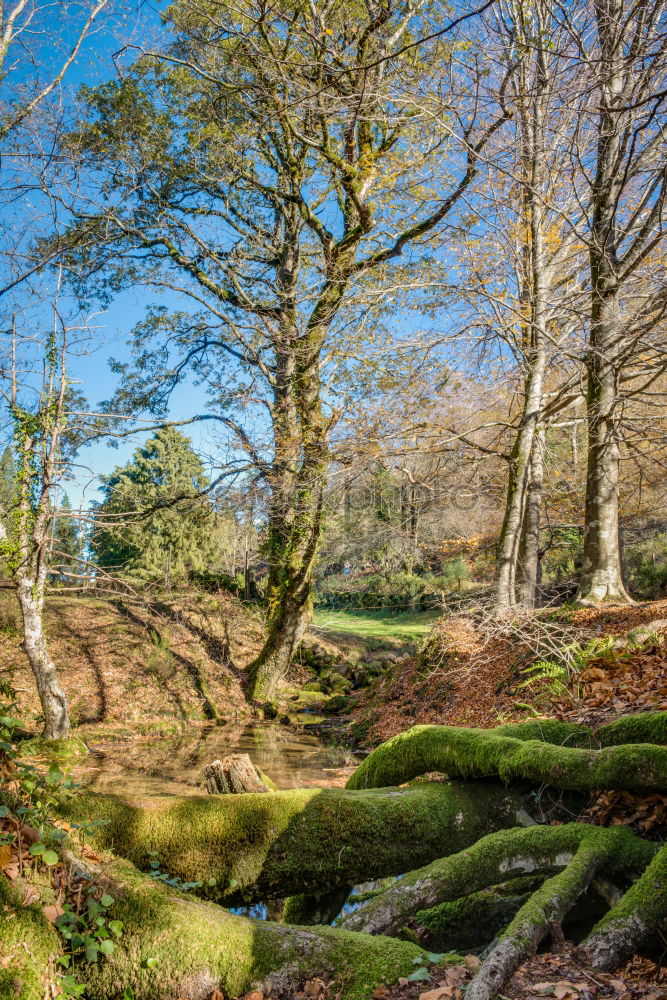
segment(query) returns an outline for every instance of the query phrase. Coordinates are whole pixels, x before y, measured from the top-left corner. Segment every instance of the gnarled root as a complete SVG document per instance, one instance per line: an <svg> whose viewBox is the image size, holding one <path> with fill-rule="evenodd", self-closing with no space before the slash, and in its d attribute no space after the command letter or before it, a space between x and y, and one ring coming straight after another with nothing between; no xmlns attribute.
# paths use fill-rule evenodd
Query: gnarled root
<svg viewBox="0 0 667 1000"><path fill-rule="evenodd" d="M474 778L497 777L504 781L525 780L548 784L563 789L583 791L606 790L663 790L667 785L667 747L641 743L608 746L598 750L580 748L570 745L575 735L568 736L568 745L558 745L533 738L527 739L518 727L502 727L498 730L483 730L441 726L416 726L377 747L360 765L348 780L347 787L351 789L371 788L403 783L421 774L438 771L451 777ZM506 735L513 730L524 736Z"/></svg>
<svg viewBox="0 0 667 1000"><path fill-rule="evenodd" d="M580 895L587 889L592 879L608 860L613 846L609 837L592 835L582 839L572 859L562 871L545 882L522 907L483 962L466 993L466 1000L491 1000L524 959L534 952L553 926L559 926ZM596 834L608 832L596 830Z"/></svg>
<svg viewBox="0 0 667 1000"><path fill-rule="evenodd" d="M340 789L305 789L233 796L174 798L138 802L117 796L86 793L61 804L61 814L71 821L108 820L94 833L94 846L111 850L140 867L147 865L149 851L157 851L161 869L188 882L215 878L218 884L206 894L229 905L280 898L300 893L327 893L373 878L402 873L444 854L460 850L491 830L514 826L521 821L523 799L517 792L495 785L430 782L411 787L352 792Z"/></svg>
<svg viewBox="0 0 667 1000"><path fill-rule="evenodd" d="M667 846L663 846L644 873L609 911L592 931L581 948L582 955L596 968L607 971L612 971L622 964L667 918Z"/></svg>
<svg viewBox="0 0 667 1000"><path fill-rule="evenodd" d="M582 951L594 967L614 969L667 917L667 850L641 840L624 827L602 828L576 823L554 827L537 826L493 833L459 854L440 860L407 875L343 921L343 927L372 933L397 934L413 914L442 902L456 900L495 884L512 874L545 872L555 867L563 870L550 877L526 900L488 954L466 992L467 1000L491 1000L520 964L552 930L558 928L574 904L598 873L632 875L643 873L583 943Z"/></svg>
<svg viewBox="0 0 667 1000"><path fill-rule="evenodd" d="M529 874L569 865L583 841L590 839L601 846L607 839L614 845L613 862L605 857L604 864L607 871L619 868L640 872L649 865L655 853L655 846L636 837L624 828L603 829L579 823L553 827L539 826L497 832L486 836L470 847L452 856L440 859L419 870L411 872L344 920L342 926L371 933L395 935L416 912L446 901L451 901L496 884L512 875Z"/></svg>

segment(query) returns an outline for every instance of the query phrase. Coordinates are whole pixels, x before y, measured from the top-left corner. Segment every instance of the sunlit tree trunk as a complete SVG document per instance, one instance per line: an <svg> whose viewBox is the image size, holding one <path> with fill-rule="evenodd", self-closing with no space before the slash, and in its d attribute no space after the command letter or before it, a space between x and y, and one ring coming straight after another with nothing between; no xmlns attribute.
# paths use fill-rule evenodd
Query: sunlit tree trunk
<svg viewBox="0 0 667 1000"><path fill-rule="evenodd" d="M521 196L520 223L524 231L523 271L519 299L519 304L525 318L522 335L522 348L525 376L522 414L510 456L509 475L504 517L498 544L495 585L495 614L503 615L516 604L520 551L528 488L537 430L542 413L546 356L546 337L545 332L547 297L546 257L544 241L544 208L540 194L544 179L544 106L547 76L544 52L537 47L534 54L535 65L531 72L524 58L518 72L518 127L520 131L520 188ZM514 43L521 46L525 26L523 12L516 13L517 37Z"/></svg>
<svg viewBox="0 0 667 1000"><path fill-rule="evenodd" d="M583 564L578 596L579 601L598 602L606 600L629 601L623 580L619 525L619 462L620 454L618 420L618 372L615 360L620 329L616 296L605 294L606 280L599 275L599 261L595 261L594 272L591 342L587 368L587 406L588 436Z"/></svg>
<svg viewBox="0 0 667 1000"><path fill-rule="evenodd" d="M537 593L541 580L541 559L540 544L541 509L544 468L544 431L540 427L535 436L532 451L526 495L518 573L517 594L519 602L528 609L538 605Z"/></svg>
<svg viewBox="0 0 667 1000"><path fill-rule="evenodd" d="M579 602L629 601L623 581L619 528L619 381L623 362L624 332L620 304L622 262L618 259L620 236L617 215L624 181L627 122L617 108L626 88L628 66L624 65L625 32L623 0L602 0L595 8L600 58L599 77L600 94L595 174L591 192L591 231L589 245L591 292L591 315L589 343L586 361L587 377L587 463L583 563L578 595Z"/></svg>

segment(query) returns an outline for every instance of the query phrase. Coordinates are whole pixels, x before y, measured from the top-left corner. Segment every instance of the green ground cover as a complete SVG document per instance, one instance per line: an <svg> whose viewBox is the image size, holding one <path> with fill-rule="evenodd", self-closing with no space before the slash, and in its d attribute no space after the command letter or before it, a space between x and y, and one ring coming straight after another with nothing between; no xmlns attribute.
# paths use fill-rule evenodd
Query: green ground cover
<svg viewBox="0 0 667 1000"><path fill-rule="evenodd" d="M410 611L398 613L390 609L386 609L372 611L365 609L357 611L351 610L337 610L317 609L314 614L313 626L328 633L346 633L366 639L396 640L415 643L428 633L439 616L438 611Z"/></svg>

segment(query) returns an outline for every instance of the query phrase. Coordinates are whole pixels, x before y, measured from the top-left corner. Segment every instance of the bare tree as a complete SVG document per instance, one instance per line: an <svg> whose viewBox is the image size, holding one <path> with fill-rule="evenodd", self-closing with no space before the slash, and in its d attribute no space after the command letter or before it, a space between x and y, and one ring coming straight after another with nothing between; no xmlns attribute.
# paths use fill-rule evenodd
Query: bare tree
<svg viewBox="0 0 667 1000"><path fill-rule="evenodd" d="M22 335L14 317L9 335L10 344L5 361L0 369L0 391L10 417L13 434L12 449L16 470L13 510L3 512L2 551L14 582L23 622L23 646L36 682L44 717L44 735L51 740L66 737L69 731L67 699L50 652L44 630L43 613L54 519L67 513L57 509L56 495L68 470L67 449L71 446L72 388L67 371L69 340L80 326L67 325L60 311L58 288L53 304L53 328L43 336L33 331L39 320L29 319L29 330Z"/></svg>
<svg viewBox="0 0 667 1000"><path fill-rule="evenodd" d="M219 3L205 8L190 4L172 8L176 41L166 52L144 55L124 79L89 96L89 125L81 131L81 145L97 172L114 179L108 205L78 211L80 224L67 238L73 250L84 248L84 275L97 268L117 284L125 281L174 290L194 302L198 315L155 313L139 331L162 339L155 369L153 343L140 361L140 375L129 375L128 391L139 388L148 403L147 374L155 397L165 400L170 389L191 366L211 386L213 406L263 483L267 494L268 628L266 643L253 667L255 695L270 694L292 659L309 619L311 584L321 527L330 435L341 412L335 394L337 364L355 355L348 328L372 300L378 304L390 265L411 247L418 262L421 247L450 214L475 177L480 152L505 118L504 110L481 99L485 72L476 43L460 50L434 41L428 51L432 69L415 85L411 57L395 55L419 20L419 4L368 2L350 19L345 3L281 5Z"/></svg>
<svg viewBox="0 0 667 1000"><path fill-rule="evenodd" d="M586 210L586 225L582 232L590 257L590 330L586 357L588 449L583 567L578 596L580 601L627 600L619 537L619 460L623 402L645 378L646 365L637 365L640 350L651 354L653 362L665 363L655 339L667 300L667 288L656 272L650 288L645 275L664 253L667 176L664 115L667 99L667 56L666 5L662 0L632 4L619 0L600 0L579 12L560 5L558 14L578 44L579 67L586 92L581 101L574 147L578 160L578 184ZM659 370L654 363L647 380L652 382Z"/></svg>
<svg viewBox="0 0 667 1000"><path fill-rule="evenodd" d="M2 83L3 119L0 123L0 142L27 120L43 101L61 84L80 51L82 45L102 11L110 5L111 0L96 0L90 3L59 3L60 11L54 11L54 5L33 0L15 0L15 3L0 3L0 76ZM53 21L62 15L66 30L62 35L69 37L60 52L53 45L54 36Z"/></svg>

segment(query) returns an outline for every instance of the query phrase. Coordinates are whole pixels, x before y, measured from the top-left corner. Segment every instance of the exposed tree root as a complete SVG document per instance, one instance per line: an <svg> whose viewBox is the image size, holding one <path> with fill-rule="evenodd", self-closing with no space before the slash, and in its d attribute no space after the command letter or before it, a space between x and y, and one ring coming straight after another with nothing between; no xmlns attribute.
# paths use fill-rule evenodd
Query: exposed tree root
<svg viewBox="0 0 667 1000"><path fill-rule="evenodd" d="M525 876L469 895L454 901L441 903L434 907L418 911L415 915L416 923L428 932L428 946L433 951L445 951L454 950L464 954L479 947L480 943L493 940L499 932L507 926L530 896L542 884L543 876Z"/></svg>
<svg viewBox="0 0 667 1000"><path fill-rule="evenodd" d="M582 947L582 952L594 967L607 971L612 971L622 964L667 918L667 847L663 846L644 873L609 911L593 930Z"/></svg>
<svg viewBox="0 0 667 1000"><path fill-rule="evenodd" d="M549 784L562 789L589 791L606 789L629 790L663 790L667 785L667 747L644 744L626 744L594 750L550 744L536 739L525 740L504 734L509 730L480 730L440 726L416 726L379 746L362 763L348 780L347 787L351 789L371 788L403 783L420 774L439 771L451 777L474 778L497 777L504 781L523 780Z"/></svg>
<svg viewBox="0 0 667 1000"><path fill-rule="evenodd" d="M137 802L111 795L83 794L62 803L62 815L71 821L108 820L94 835L94 844L129 859L139 867L147 867L148 851L157 851L162 870L188 881L217 879L210 896L231 905L307 893L327 893L373 878L405 872L436 858L462 849L492 830L515 826L521 822L523 799L519 794L496 785L431 782L412 787L353 792L337 789L300 789L273 793L177 798Z"/></svg>
<svg viewBox="0 0 667 1000"><path fill-rule="evenodd" d="M530 874L569 864L582 842L592 838L596 844L606 844L607 838L613 846L611 859L603 858L607 870L623 869L639 873L649 866L657 847L640 839L622 827L607 829L576 823L556 827L534 826L491 834L455 855L440 859L419 870L411 872L343 921L343 926L371 933L395 935L417 911L432 907L444 901L451 901L496 884L513 875Z"/></svg>
<svg viewBox="0 0 667 1000"><path fill-rule="evenodd" d="M466 1000L491 1000L524 959L531 955L553 926L560 926L564 918L580 896L588 887L595 874L609 861L613 846L610 837L600 835L609 831L596 830L581 841L572 859L560 873L547 880L522 907L483 962L466 993Z"/></svg>

